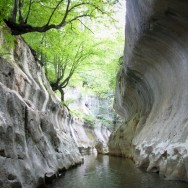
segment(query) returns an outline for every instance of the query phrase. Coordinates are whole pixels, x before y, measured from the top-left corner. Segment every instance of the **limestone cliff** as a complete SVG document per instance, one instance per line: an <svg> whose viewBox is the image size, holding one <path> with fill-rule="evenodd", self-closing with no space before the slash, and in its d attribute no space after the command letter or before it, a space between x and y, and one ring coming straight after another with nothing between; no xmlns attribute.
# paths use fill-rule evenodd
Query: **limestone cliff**
<svg viewBox="0 0 188 188"><path fill-rule="evenodd" d="M69 105L69 109L81 112L86 115L93 116L95 120L98 120L96 124L97 127L99 122L107 127L111 130L115 127L115 123L117 127L119 123L120 122L119 117L115 112L113 108L113 94L109 93L102 97L100 97L93 93L91 93L92 89L87 88L87 86L79 86L75 87L69 87L65 88L65 100L70 101Z"/></svg>
<svg viewBox="0 0 188 188"><path fill-rule="evenodd" d="M158 172L165 175L169 179L173 179L188 180L188 86L187 88L188 79L188 2L184 0L127 0L126 41L125 54L124 58L125 62L118 74L115 102L114 106L119 114L126 118L127 122L111 135L109 145L111 154L120 155L133 158L137 166L147 168L147 171Z"/></svg>
<svg viewBox="0 0 188 188"><path fill-rule="evenodd" d="M8 61L1 57L0 62L1 67L0 72L0 187L5 188L19 188L23 187L32 188L36 187L40 185L43 187L45 174L56 174L76 164L81 162L81 156L74 140L71 135L71 131L68 120L70 116L66 110L62 108L51 89L38 62L36 62L29 48L22 39L18 37L15 44L15 49L11 51L11 54ZM1 34L1 40L3 37L1 32Z"/></svg>
<svg viewBox="0 0 188 188"><path fill-rule="evenodd" d="M95 146L98 142L99 141L106 145L108 141L110 133L111 133L110 128L113 126L108 125L108 129L107 126L101 120L96 118L100 115L101 116L105 118L111 118L111 123L112 121L112 117L108 116L112 114L112 107L105 101L99 100L96 96L87 94L83 92L80 90L85 88L75 87L77 88L66 88L65 97L65 99L70 100L72 100L72 103L70 103L69 108L73 111L78 112L82 114L82 116L77 115L74 115L70 121L70 124L72 135L75 141L81 152L85 150L86 150L86 152L91 150L95 148ZM106 110L105 113L101 113L101 106L102 104L105 109L106 106ZM89 117L93 119L89 121L85 118Z"/></svg>
<svg viewBox="0 0 188 188"><path fill-rule="evenodd" d="M39 63L34 57L31 50L21 37L17 37L15 43L15 48L8 49L10 53L6 58L0 57L0 63L1 67L0 74L0 157L0 188L18 188L25 187L29 188L44 187L45 181L50 181L57 176L70 167L81 163L82 159L79 150L90 149L94 147L98 140L107 143L110 133L106 127L99 125L93 128L88 126L78 118L73 116L61 105L59 100L52 90L46 78L43 70ZM0 30L0 49L2 49L7 37L5 37L2 30Z"/></svg>
<svg viewBox="0 0 188 188"><path fill-rule="evenodd" d="M98 141L100 141L104 143L106 145L109 139L110 133L110 131L104 126L99 122L98 123L95 127L91 127L86 124L78 118L74 117L72 123L70 123L70 127L72 136L74 139L78 148L79 148L80 152L83 153L92 151L95 147Z"/></svg>

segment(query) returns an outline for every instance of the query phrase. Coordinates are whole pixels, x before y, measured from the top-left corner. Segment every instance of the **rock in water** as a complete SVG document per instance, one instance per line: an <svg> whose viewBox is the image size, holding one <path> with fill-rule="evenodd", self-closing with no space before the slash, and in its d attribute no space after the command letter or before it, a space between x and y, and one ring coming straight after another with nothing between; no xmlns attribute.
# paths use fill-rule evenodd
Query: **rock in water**
<svg viewBox="0 0 188 188"><path fill-rule="evenodd" d="M109 143L109 152L112 154L133 158L137 166L146 168L147 171L158 172L165 175L169 179L188 180L188 99L188 86L187 88L188 79L188 1L170 0L126 0L127 9L126 32L126 44L125 49L124 64L118 74L117 78L116 93L114 105L118 113L127 119L126 123L111 135Z"/></svg>

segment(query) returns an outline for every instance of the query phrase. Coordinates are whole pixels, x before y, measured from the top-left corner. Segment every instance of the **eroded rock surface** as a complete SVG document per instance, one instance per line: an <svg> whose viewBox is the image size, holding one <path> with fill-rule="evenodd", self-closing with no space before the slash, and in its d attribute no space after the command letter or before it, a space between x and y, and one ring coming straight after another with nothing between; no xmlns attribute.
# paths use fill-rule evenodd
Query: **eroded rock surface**
<svg viewBox="0 0 188 188"><path fill-rule="evenodd" d="M65 99L68 100L72 101L72 103L70 103L69 107L74 113L74 109L77 112L82 113L85 118L79 117L79 115L70 118L70 124L72 135L81 153L87 153L92 152L96 145L99 140L103 143L104 147L103 149L106 150L106 146L112 129L112 123L114 119L114 114L116 113L112 110L112 106L110 103L107 99L99 99L97 96L88 94L80 91L85 89L83 88L85 87L78 87L74 88L66 88L65 95ZM103 121L99 119L96 118L100 116L111 123L107 124L109 125L105 125ZM86 121L89 116L91 120Z"/></svg>
<svg viewBox="0 0 188 188"><path fill-rule="evenodd" d="M108 145L101 140L98 140L95 146L96 149L98 154L108 154L109 152Z"/></svg>
<svg viewBox="0 0 188 188"><path fill-rule="evenodd" d="M188 2L184 0L138 0L127 0L126 40L125 55L125 62L120 71L117 78L117 83L115 103L116 111L121 115L127 119L126 123L110 136L109 148L111 154L133 158L137 166L141 167L145 167L147 171L158 172L165 175L169 179L188 180L188 86Z"/></svg>
<svg viewBox="0 0 188 188"><path fill-rule="evenodd" d="M72 137L74 138L75 142L81 153L89 153L93 151L94 148L95 150L95 145L97 144L98 140L100 140L105 144L103 145L107 145L109 138L111 132L104 126L99 122L93 127L91 127L86 124L78 118L74 117L76 118L72 118L72 120L70 124L69 124L71 131Z"/></svg>
<svg viewBox="0 0 188 188"><path fill-rule="evenodd" d="M69 123L69 114L59 103L50 87L38 62L36 62L28 46L23 41L21 38L17 38L15 50L12 53L8 61L0 57L0 63L1 67L0 72L0 188L11 188L15 187L20 188L35 188L40 185L44 188L44 177L54 177L58 175L58 173L68 168L81 162L81 156L74 140L71 134Z"/></svg>

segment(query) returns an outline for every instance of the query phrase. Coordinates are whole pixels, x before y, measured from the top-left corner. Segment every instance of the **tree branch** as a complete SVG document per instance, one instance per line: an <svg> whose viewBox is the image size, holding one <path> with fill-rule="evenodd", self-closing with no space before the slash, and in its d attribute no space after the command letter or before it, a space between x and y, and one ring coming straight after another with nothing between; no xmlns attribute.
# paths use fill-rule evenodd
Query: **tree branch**
<svg viewBox="0 0 188 188"><path fill-rule="evenodd" d="M19 35L31 32L45 32L49 30L55 28L53 29L58 29L65 26L67 24L65 23L62 25L58 24L60 25L50 24L52 25L46 25L39 27L34 27L28 24L19 24L5 19L4 21L7 25L10 29L11 27L11 33L14 35Z"/></svg>
<svg viewBox="0 0 188 188"><path fill-rule="evenodd" d="M71 2L71 0L67 0L67 3L65 12L60 23L58 24L50 24L52 18L60 5L63 1L64 0L60 0L53 10L46 24L42 26L37 27L27 24L28 18L30 14L31 10L31 7L34 2L35 1L31 0L29 2L29 6L27 14L25 20L23 20L22 13L23 3L22 5L21 0L14 0L14 5L11 16L8 20L4 20L8 27L10 28L13 35L19 35L31 32L45 32L51 29L59 29L62 27L66 26L67 24L71 24L72 26L72 22L77 20L81 22L85 27L91 31L80 19L80 18L85 17L89 17L91 18L95 16L91 14L96 10L102 13L103 14L105 14L105 12L99 7L98 6L91 3L87 2L80 3L75 5L70 8ZM82 5L87 5L95 8L92 11L78 15L67 21L66 20L68 16L69 13L73 11L72 10L81 6L84 6ZM17 11L19 14L19 23L16 22Z"/></svg>
<svg viewBox="0 0 188 188"><path fill-rule="evenodd" d="M24 22L23 15L22 17L22 12L23 2L20 1L22 0L18 0L19 12L18 10L19 16L18 20L19 18L19 23L23 24Z"/></svg>
<svg viewBox="0 0 188 188"><path fill-rule="evenodd" d="M92 5L95 9L99 11L103 14L105 14L107 13L102 10L97 6L92 4Z"/></svg>
<svg viewBox="0 0 188 188"><path fill-rule="evenodd" d="M71 3L71 0L68 0L68 1L65 13L63 18L60 24L59 23L60 26L64 24L65 24L67 16L68 16L70 3Z"/></svg>
<svg viewBox="0 0 188 188"><path fill-rule="evenodd" d="M63 0L59 1L59 2L54 9L51 14L46 25L50 25L49 24L55 12L59 6L64 0Z"/></svg>
<svg viewBox="0 0 188 188"><path fill-rule="evenodd" d="M14 3L13 8L11 12L11 14L8 20L10 20L10 21L15 23L16 21L17 12L18 6L18 0L14 0Z"/></svg>
<svg viewBox="0 0 188 188"><path fill-rule="evenodd" d="M79 34L75 32L74 29L72 22L70 23L72 32L74 32L75 34Z"/></svg>
<svg viewBox="0 0 188 188"><path fill-rule="evenodd" d="M26 17L24 23L27 24L28 18L30 14L31 10L32 0L30 0L28 9Z"/></svg>
<svg viewBox="0 0 188 188"><path fill-rule="evenodd" d="M60 87L64 88L68 85L69 81L73 74L75 70L75 68L74 63L73 63L70 71L68 76L67 77L60 85Z"/></svg>
<svg viewBox="0 0 188 188"><path fill-rule="evenodd" d="M65 71L67 67L68 63L68 56L67 56L63 67L62 68L61 77L61 81L63 79L65 75Z"/></svg>
<svg viewBox="0 0 188 188"><path fill-rule="evenodd" d="M68 56L65 61L65 65L63 66L61 66L61 73L58 77L56 81L56 83L60 84L58 83L63 79L65 74L64 75L68 62ZM60 63L60 62L59 61L59 63Z"/></svg>
<svg viewBox="0 0 188 188"><path fill-rule="evenodd" d="M70 12L75 8L83 5L90 4L92 3L86 2L82 2L84 3L80 3L73 6L68 10Z"/></svg>
<svg viewBox="0 0 188 188"><path fill-rule="evenodd" d="M84 15L80 15L75 17L67 22L67 24L79 19L79 18L86 17L91 17L91 15L89 14L82 14Z"/></svg>
<svg viewBox="0 0 188 188"><path fill-rule="evenodd" d="M46 33L44 33L42 38L40 42L42 45L46 36Z"/></svg>
<svg viewBox="0 0 188 188"><path fill-rule="evenodd" d="M88 27L79 19L77 20L80 21L81 24L85 26L84 27L90 31L90 32L94 34L94 32Z"/></svg>

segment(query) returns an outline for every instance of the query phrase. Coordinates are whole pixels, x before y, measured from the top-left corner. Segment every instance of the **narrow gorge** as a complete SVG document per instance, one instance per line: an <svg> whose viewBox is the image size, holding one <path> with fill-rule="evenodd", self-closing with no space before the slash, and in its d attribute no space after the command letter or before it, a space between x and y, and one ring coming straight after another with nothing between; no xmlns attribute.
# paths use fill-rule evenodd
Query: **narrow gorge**
<svg viewBox="0 0 188 188"><path fill-rule="evenodd" d="M31 50L21 37L17 37L15 44L15 49L10 51L9 59L7 60L2 57L0 59L1 68L0 73L0 93L1 98L0 113L0 170L1 174L0 179L0 187L4 188L13 187L18 188L43 187L61 174L66 170L71 167L82 163L82 157L79 150L89 150L93 149L97 141L100 140L106 143L110 134L109 130L102 126L93 129L88 127L78 118L71 115L66 108L63 108L58 98L52 90L41 66L36 60L31 52ZM6 42L2 31L0 34L2 41Z"/></svg>
<svg viewBox="0 0 188 188"><path fill-rule="evenodd" d="M108 38L109 32L103 34L97 31L98 38L91 36L86 32L99 29L98 25L77 18L87 16L96 18L99 12L103 14L108 9L106 1L76 1L71 4L71 0L64 4L60 1L39 2L34 0L26 3L25 7L21 4L13 10L17 11L15 19L7 19L13 1L0 2L0 137L0 188L43 188L52 183L69 169L84 164L83 154L96 148L99 154L109 154L104 156L98 155L99 163L92 155L91 175L95 168L97 174L102 179L107 166L117 172L120 168L124 174L124 165L128 168L132 162L126 163L126 158L131 159L137 167L149 173L157 173L167 180L177 180L188 181L188 70L188 2L184 0L126 0L126 15L125 38L125 46L122 63L118 50L114 48L113 52L117 51L119 61L111 53L107 45L114 47L114 43L119 41L115 38L104 45L102 39L102 34ZM74 74L75 87L71 87L67 90L63 87L58 91L52 87L65 77ZM116 78L116 86L114 100L114 108L116 112L123 119L119 120L107 102L112 97L116 68L120 68ZM84 95L79 89L86 87L94 90L95 85L97 89L93 92L101 97L96 98L91 95ZM45 21L40 18L42 14L50 16L47 24L42 27L34 26ZM68 64L72 59L78 63L69 65L69 73L63 75ZM65 15L58 26L54 24L58 19L58 15ZM90 71L91 77L86 74L87 65L93 65ZM103 57L109 54L109 61L116 62L114 67ZM80 59L85 63L82 69L77 69ZM110 182L116 187L105 175L103 187ZM107 72L103 72L102 77L96 77L105 66ZM36 20L36 10L48 10L42 13L37 12L38 20ZM9 45L12 36L14 36L14 46ZM87 169L83 168L83 177L87 177ZM64 64L56 65L65 58L67 62ZM107 75L111 79L110 84L106 84ZM63 101L64 97L69 99L70 105ZM21 13L27 15L23 23ZM111 163L115 158L108 159L112 156L116 156L116 162ZM72 23L76 19L80 23L76 25ZM92 25L91 29L86 26L85 22ZM51 33L45 33L48 28L52 29ZM94 115L99 118L92 123ZM66 56L58 57L59 52ZM76 43L77 37L83 39ZM53 74L52 68L53 62L55 66ZM63 67L61 73L56 70ZM92 51L93 46L99 49ZM103 162L106 168L100 167ZM84 118L78 116L85 113ZM30 32L35 32L30 35L25 34ZM65 87L70 83L65 81ZM125 177L120 172L122 180ZM133 183L135 174L133 173L132 177ZM25 1L14 0L18 3ZM96 110L91 111L93 105ZM61 77L55 80L57 75ZM98 176L94 176L98 182ZM96 75L92 73L97 70ZM117 1L113 1L113 6ZM107 14L108 18L112 14ZM61 51L63 46L65 50ZM87 164L89 160L87 155ZM5 9L9 10L4 13Z"/></svg>

